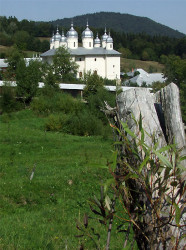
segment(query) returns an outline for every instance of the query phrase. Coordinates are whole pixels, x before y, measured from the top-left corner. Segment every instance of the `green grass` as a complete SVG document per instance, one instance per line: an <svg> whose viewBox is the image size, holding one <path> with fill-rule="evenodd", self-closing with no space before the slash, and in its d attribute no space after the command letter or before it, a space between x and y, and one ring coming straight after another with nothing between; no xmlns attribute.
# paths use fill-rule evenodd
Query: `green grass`
<svg viewBox="0 0 186 250"><path fill-rule="evenodd" d="M141 68L146 71L149 72L149 67L153 69L155 72L159 72L162 73L164 68L164 65L161 64L157 62L153 61L147 61L137 60L133 59L121 58L121 71L123 71L127 72L132 70L133 69Z"/></svg>
<svg viewBox="0 0 186 250"><path fill-rule="evenodd" d="M101 181L105 181L111 175L103 168L99 166L106 166L107 161L111 159L112 149L112 139L105 140L101 137L83 137L44 131L45 118L35 116L31 110L25 110L13 114L10 118L6 115L0 116L0 214L0 249L65 249L66 245L70 249L77 249L80 242L79 238L73 237L81 233L76 228L76 223L77 219L82 217L85 212L91 213L87 201L92 196L99 193ZM122 249L123 236L116 233L111 243L111 249ZM95 229L102 233L101 248L103 250L106 240L106 230L102 229L101 225L97 224ZM94 249L93 243L89 242L86 249ZM30 176L35 165L35 171L33 179L30 182Z"/></svg>

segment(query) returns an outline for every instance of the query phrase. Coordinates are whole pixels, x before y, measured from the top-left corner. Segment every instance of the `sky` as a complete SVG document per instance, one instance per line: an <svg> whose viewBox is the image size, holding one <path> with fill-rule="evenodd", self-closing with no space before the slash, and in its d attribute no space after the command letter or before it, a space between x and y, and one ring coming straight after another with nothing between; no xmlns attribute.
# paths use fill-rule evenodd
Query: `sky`
<svg viewBox="0 0 186 250"><path fill-rule="evenodd" d="M115 12L126 13L138 16L148 17L153 20L159 23L163 24L186 34L186 0L0 0L0 16L15 16L19 20L26 19L36 21L49 21L58 19L69 18L79 15L98 12L102 11L111 12Z"/></svg>

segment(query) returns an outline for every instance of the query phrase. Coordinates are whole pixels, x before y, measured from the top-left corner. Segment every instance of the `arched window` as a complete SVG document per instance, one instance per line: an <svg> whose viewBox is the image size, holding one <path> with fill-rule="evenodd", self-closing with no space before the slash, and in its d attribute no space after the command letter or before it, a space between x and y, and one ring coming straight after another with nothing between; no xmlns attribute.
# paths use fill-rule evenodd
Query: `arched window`
<svg viewBox="0 0 186 250"><path fill-rule="evenodd" d="M82 72L79 72L79 78L82 78Z"/></svg>
<svg viewBox="0 0 186 250"><path fill-rule="evenodd" d="M97 70L95 70L94 73L94 75L97 75Z"/></svg>
<svg viewBox="0 0 186 250"><path fill-rule="evenodd" d="M94 60L95 61L97 61L96 57Z"/></svg>

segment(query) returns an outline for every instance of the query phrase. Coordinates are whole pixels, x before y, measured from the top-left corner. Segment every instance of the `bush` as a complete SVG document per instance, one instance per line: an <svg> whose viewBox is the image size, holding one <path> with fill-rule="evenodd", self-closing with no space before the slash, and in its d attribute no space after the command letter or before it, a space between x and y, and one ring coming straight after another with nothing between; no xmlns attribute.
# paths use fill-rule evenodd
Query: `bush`
<svg viewBox="0 0 186 250"><path fill-rule="evenodd" d="M34 99L31 104L31 107L36 113L44 115L47 115L51 113L61 112L61 111L67 114L67 113L76 112L77 110L81 110L83 105L80 101L80 100L73 98L71 95L62 93L55 93L57 94L50 97L42 95Z"/></svg>
<svg viewBox="0 0 186 250"><path fill-rule="evenodd" d="M48 118L45 125L45 129L48 131L61 131L62 127L62 117L58 115L51 114Z"/></svg>
<svg viewBox="0 0 186 250"><path fill-rule="evenodd" d="M83 112L78 112L78 113L74 115L70 115L67 120L64 126L64 132L66 132L73 135L87 136L92 135L102 135L104 127L103 128L103 123L95 116L88 112L84 110Z"/></svg>
<svg viewBox="0 0 186 250"><path fill-rule="evenodd" d="M0 100L0 112L4 113L10 113L21 109L23 106L18 100L17 102L15 95L14 88L7 85L6 85L2 87L2 92Z"/></svg>

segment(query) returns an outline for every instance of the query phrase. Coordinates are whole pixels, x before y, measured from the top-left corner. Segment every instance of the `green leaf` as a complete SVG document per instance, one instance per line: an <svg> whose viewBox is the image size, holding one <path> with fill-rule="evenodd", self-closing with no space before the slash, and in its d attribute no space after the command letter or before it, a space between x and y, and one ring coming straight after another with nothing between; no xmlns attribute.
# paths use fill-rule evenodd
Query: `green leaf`
<svg viewBox="0 0 186 250"><path fill-rule="evenodd" d="M139 126L139 130L142 131L142 116L140 111L140 113Z"/></svg>
<svg viewBox="0 0 186 250"><path fill-rule="evenodd" d="M175 220L177 225L179 225L180 220L181 216L181 212L179 206L175 203L173 203L173 204L175 208L175 213L176 211L175 216Z"/></svg>
<svg viewBox="0 0 186 250"><path fill-rule="evenodd" d="M147 155L141 164L138 170L139 172L140 174L143 168L147 163L149 160L150 155Z"/></svg>
<svg viewBox="0 0 186 250"><path fill-rule="evenodd" d="M153 154L156 154L160 161L166 166L172 169L173 167L169 160L167 158L157 151L153 149L151 150L155 153Z"/></svg>
<svg viewBox="0 0 186 250"><path fill-rule="evenodd" d="M111 210L110 203L111 205L111 201L108 195L105 197L105 202L106 206L109 211Z"/></svg>
<svg viewBox="0 0 186 250"><path fill-rule="evenodd" d="M157 151L160 153L167 151L171 149L171 146L169 145L166 146L161 148Z"/></svg>
<svg viewBox="0 0 186 250"><path fill-rule="evenodd" d="M136 136L128 127L127 123L125 123L121 121L121 123L123 127L123 128L131 137L136 138Z"/></svg>
<svg viewBox="0 0 186 250"><path fill-rule="evenodd" d="M115 179L113 178L109 178L111 179L108 179L104 185L104 193L106 193L110 185L111 187L111 184L115 184Z"/></svg>
<svg viewBox="0 0 186 250"><path fill-rule="evenodd" d="M117 161L118 152L116 151L114 151L112 157L113 161L112 168L113 171L116 169Z"/></svg>
<svg viewBox="0 0 186 250"><path fill-rule="evenodd" d="M179 162L184 161L182 160L186 160L186 156L183 156L179 158Z"/></svg>

